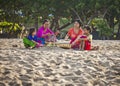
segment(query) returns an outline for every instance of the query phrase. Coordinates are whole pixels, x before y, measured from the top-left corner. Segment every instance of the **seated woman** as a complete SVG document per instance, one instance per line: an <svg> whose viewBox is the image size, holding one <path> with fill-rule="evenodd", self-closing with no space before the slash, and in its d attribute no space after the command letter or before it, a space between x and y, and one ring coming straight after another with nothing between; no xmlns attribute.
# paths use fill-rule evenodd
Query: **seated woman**
<svg viewBox="0 0 120 86"><path fill-rule="evenodd" d="M80 43L79 39L78 41L74 41L78 38L78 36L84 35L82 34L84 33L81 27L81 24L79 20L76 20L74 24L74 27L70 29L69 30L65 38L66 41L69 37L71 39L70 44L72 44L72 48L77 49L75 48L79 48Z"/></svg>
<svg viewBox="0 0 120 86"><path fill-rule="evenodd" d="M25 47L28 48L33 48L43 46L42 44L38 42L38 39L36 35L36 31L35 28L31 28L29 32L29 35L28 36L23 38L23 42Z"/></svg>
<svg viewBox="0 0 120 86"><path fill-rule="evenodd" d="M56 40L55 34L54 34L52 30L50 30L49 25L50 27L50 22L48 20L44 20L43 25L38 29L37 33L37 37L42 38L42 41L46 40L44 41L47 42L55 42Z"/></svg>

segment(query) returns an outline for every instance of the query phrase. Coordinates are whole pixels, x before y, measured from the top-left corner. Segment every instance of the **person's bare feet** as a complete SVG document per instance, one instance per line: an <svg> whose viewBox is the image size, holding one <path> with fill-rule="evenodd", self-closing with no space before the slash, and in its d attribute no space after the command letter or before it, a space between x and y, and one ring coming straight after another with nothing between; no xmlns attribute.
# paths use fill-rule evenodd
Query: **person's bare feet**
<svg viewBox="0 0 120 86"><path fill-rule="evenodd" d="M91 51L92 50L99 50L99 46L96 46L92 47Z"/></svg>
<svg viewBox="0 0 120 86"><path fill-rule="evenodd" d="M28 49L34 49L36 47L28 47Z"/></svg>
<svg viewBox="0 0 120 86"><path fill-rule="evenodd" d="M43 47L43 44L37 43L36 47L39 48L39 47Z"/></svg>

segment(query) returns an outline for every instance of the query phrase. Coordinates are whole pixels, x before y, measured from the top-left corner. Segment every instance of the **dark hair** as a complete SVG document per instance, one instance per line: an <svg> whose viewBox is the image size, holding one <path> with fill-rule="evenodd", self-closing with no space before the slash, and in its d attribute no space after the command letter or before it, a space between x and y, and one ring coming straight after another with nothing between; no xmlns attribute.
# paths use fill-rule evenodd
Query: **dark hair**
<svg viewBox="0 0 120 86"><path fill-rule="evenodd" d="M92 31L90 27L91 26L86 25L83 27L91 33Z"/></svg>
<svg viewBox="0 0 120 86"><path fill-rule="evenodd" d="M42 24L45 24L46 22L50 22L46 19L45 19Z"/></svg>
<svg viewBox="0 0 120 86"><path fill-rule="evenodd" d="M29 33L29 35L32 35L33 31L34 33L36 29L34 28L30 28Z"/></svg>
<svg viewBox="0 0 120 86"><path fill-rule="evenodd" d="M79 23L79 27L82 25L80 21L81 20L76 20L74 21Z"/></svg>

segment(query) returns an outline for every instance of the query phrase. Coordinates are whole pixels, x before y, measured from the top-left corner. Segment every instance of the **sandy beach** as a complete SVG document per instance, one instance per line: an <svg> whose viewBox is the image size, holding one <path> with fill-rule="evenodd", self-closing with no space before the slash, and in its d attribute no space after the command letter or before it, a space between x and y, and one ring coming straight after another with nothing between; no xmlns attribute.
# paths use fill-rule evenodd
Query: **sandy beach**
<svg viewBox="0 0 120 86"><path fill-rule="evenodd" d="M81 51L69 49L64 49L56 47L46 47L38 48L30 50L31 49L25 49L21 39L0 39L0 86L120 86L120 41L114 40L93 40L93 45L98 46L100 46L100 49L96 51Z"/></svg>

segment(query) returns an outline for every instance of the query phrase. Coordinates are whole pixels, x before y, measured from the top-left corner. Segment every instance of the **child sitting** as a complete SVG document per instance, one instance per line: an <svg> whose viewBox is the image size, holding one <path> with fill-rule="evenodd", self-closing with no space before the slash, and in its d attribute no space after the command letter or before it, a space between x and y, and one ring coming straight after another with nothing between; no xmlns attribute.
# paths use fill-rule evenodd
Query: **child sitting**
<svg viewBox="0 0 120 86"><path fill-rule="evenodd" d="M81 36L79 40L81 41L80 44L80 45L79 49L82 50L91 50L91 49L92 35L90 34L91 32L91 28L89 26L85 26L84 29L84 35Z"/></svg>
<svg viewBox="0 0 120 86"><path fill-rule="evenodd" d="M30 49L37 47L37 48L43 46L43 44L39 43L39 41L36 35L36 31L35 28L31 28L29 32L29 35L27 37L23 38L23 42L26 48L32 48Z"/></svg>

